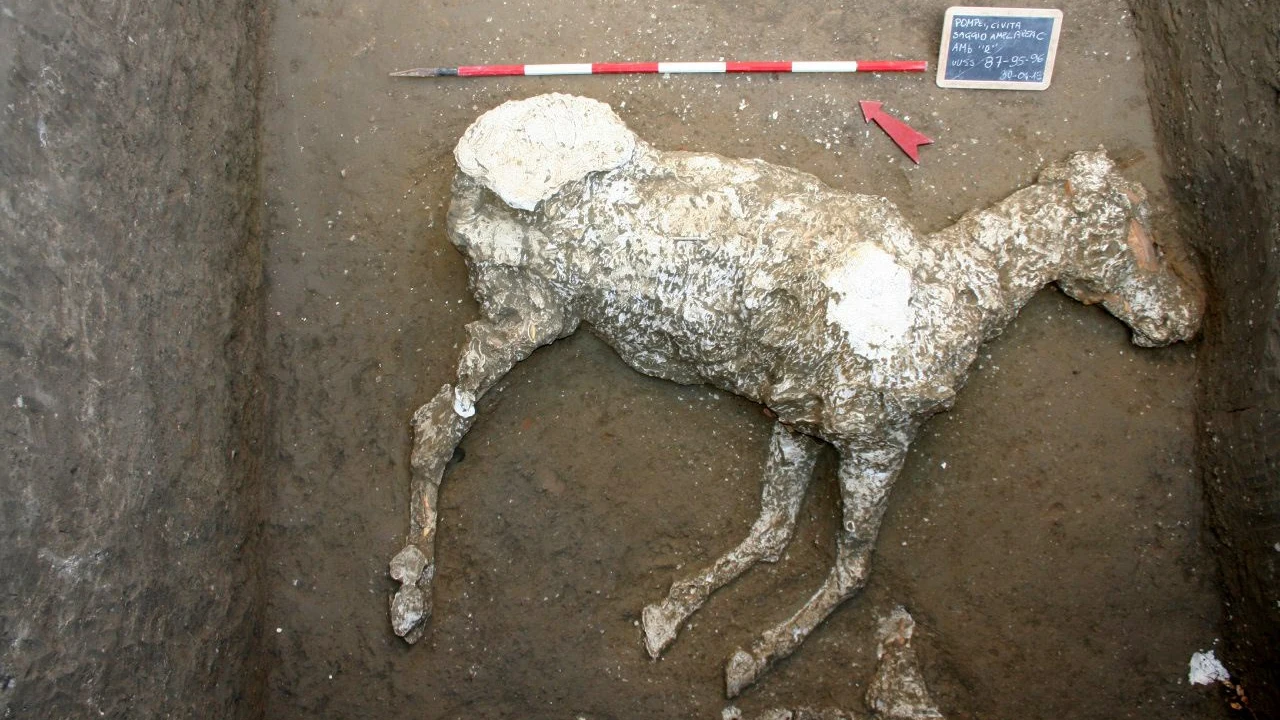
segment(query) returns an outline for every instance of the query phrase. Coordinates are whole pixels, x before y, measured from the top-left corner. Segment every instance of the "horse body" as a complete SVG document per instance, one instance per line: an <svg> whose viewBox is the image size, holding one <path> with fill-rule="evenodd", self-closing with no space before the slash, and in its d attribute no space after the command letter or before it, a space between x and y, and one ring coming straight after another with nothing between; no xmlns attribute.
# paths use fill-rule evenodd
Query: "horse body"
<svg viewBox="0 0 1280 720"><path fill-rule="evenodd" d="M822 439L839 451L843 519L835 566L824 585L793 616L732 656L725 671L728 694L733 697L778 659L791 653L823 618L862 586L889 490L920 424L951 403L983 341L998 333L1038 289L1053 281L1085 301L1098 301L1135 328L1135 342L1154 346L1193 335L1203 308L1198 292L1162 261L1145 228L1145 193L1118 176L1102 152L1080 153L1044 172L1039 183L934 235L919 236L886 199L832 190L808 174L758 161L659 151L638 140L602 103L563 96L544 96L503 106L477 121L458 146L459 166L449 218L450 237L464 254L483 319L470 325L455 387L447 386L416 414L411 544L392 561L392 576L404 583L391 603L396 633L416 641L430 609L436 495L446 459L470 425L475 400L529 352L586 324L638 371L682 383L708 383L767 405L778 416L765 473L761 515L744 541L709 568L673 585L667 598L644 609L645 646L655 658L674 638L680 626L713 592L759 561L776 560L789 538ZM513 160L500 155L514 144L531 156ZM502 150L484 150L486 135Z"/></svg>

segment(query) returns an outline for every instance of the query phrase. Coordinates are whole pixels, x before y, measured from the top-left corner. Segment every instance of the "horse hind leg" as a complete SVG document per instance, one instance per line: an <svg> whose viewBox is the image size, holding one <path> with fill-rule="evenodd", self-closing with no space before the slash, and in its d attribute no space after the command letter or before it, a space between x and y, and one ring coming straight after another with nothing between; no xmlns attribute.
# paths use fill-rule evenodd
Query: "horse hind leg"
<svg viewBox="0 0 1280 720"><path fill-rule="evenodd" d="M645 646L651 657L656 658L675 638L682 624L703 605L713 592L735 579L759 561L776 562L793 535L801 503L810 480L821 443L809 436L792 432L779 422L774 426L763 479L761 510L746 539L707 568L673 584L665 600L645 607L642 613Z"/></svg>
<svg viewBox="0 0 1280 720"><path fill-rule="evenodd" d="M456 386L444 385L434 398L416 411L412 421L415 439L411 457L410 533L407 545L392 558L389 569L391 577L401 584L389 601L393 631L411 644L421 638L431 613L431 587L435 572L434 551L437 516L436 511L439 488L447 464L459 443L474 421L474 403L512 368L536 349L571 331L576 323L568 321L558 305L547 303L539 309L507 313L496 319L486 319L468 324L466 345L459 362Z"/></svg>
<svg viewBox="0 0 1280 720"><path fill-rule="evenodd" d="M749 651L738 649L727 661L725 671L727 696L733 698L754 682L775 663L793 653L816 627L843 602L858 592L866 582L870 558L887 503L888 494L905 458L905 446L867 452L842 452L839 474L843 520L837 539L837 555L835 564L821 587L798 611L785 621L762 634L752 645Z"/></svg>

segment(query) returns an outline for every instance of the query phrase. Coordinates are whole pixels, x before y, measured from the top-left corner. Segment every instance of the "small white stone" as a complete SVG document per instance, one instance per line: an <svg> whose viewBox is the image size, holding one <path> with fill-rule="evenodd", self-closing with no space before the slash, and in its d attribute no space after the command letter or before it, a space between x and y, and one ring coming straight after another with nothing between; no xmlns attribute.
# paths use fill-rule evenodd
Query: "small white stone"
<svg viewBox="0 0 1280 720"><path fill-rule="evenodd" d="M1230 677L1229 673L1216 657L1213 650L1205 652L1197 652L1192 655L1189 665L1189 682L1193 685L1208 685L1228 681Z"/></svg>

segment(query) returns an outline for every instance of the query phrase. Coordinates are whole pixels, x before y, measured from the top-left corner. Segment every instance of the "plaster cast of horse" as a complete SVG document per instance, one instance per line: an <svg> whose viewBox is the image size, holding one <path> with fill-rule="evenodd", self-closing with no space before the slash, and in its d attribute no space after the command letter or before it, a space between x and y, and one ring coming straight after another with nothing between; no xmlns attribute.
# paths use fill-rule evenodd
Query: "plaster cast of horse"
<svg viewBox="0 0 1280 720"><path fill-rule="evenodd" d="M674 582L666 598L643 609L644 643L656 658L709 595L760 561L777 561L790 538L822 441L836 447L843 517L834 565L824 583L792 616L728 658L726 692L734 697L777 660L792 653L819 623L863 586L886 500L912 440L926 418L950 406L983 342L997 334L1035 293L1051 282L1081 302L1097 302L1131 327L1135 344L1152 347L1190 338L1197 331L1204 303L1195 281L1166 261L1148 229L1146 193L1120 176L1103 152L1081 152L1043 170L1037 183L930 236L916 234L887 199L834 190L808 174L758 161L655 149L636 137L603 102L550 94L503 105L479 118L461 139L447 232L467 261L481 319L469 324L455 382L415 413L410 543L391 562L391 576L403 583L390 603L394 631L412 643L420 637L431 610L437 492L447 461L473 421L475 402L521 359L585 323L638 371L682 383L707 383L764 404L777 415L763 480L761 512L744 541L709 567Z"/></svg>

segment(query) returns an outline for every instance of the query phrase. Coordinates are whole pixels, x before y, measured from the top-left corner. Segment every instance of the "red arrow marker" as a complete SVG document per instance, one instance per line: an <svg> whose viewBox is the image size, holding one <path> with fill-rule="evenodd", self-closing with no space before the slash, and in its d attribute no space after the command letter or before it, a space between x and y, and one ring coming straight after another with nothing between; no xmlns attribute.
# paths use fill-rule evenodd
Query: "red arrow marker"
<svg viewBox="0 0 1280 720"><path fill-rule="evenodd" d="M920 145L930 144L934 142L931 138L913 129L900 120L882 111L882 103L873 101L859 101L866 122L875 121L888 136L918 165L920 161L918 149Z"/></svg>

